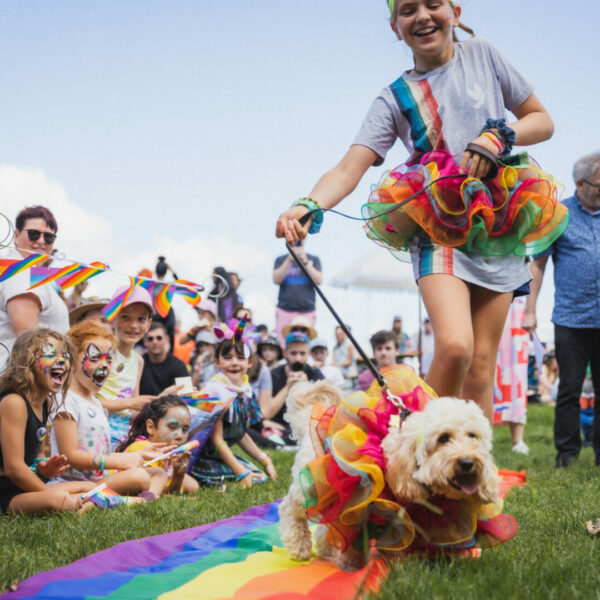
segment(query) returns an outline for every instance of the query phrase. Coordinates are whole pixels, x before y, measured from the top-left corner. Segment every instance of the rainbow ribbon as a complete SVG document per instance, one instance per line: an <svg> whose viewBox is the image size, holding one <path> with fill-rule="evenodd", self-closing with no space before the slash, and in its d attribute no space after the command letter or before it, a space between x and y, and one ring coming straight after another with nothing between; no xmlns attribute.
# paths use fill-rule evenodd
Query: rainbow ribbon
<svg viewBox="0 0 600 600"><path fill-rule="evenodd" d="M124 291L111 300L102 310L103 314L107 317L108 321L112 322L123 307L130 296L135 286L140 280L136 277L129 276L130 282L129 288Z"/></svg>
<svg viewBox="0 0 600 600"><path fill-rule="evenodd" d="M47 260L48 256L41 254L32 254L22 260L14 259L16 260L4 259L0 262L0 267L2 271L0 275L0 283L19 273L43 262Z"/></svg>
<svg viewBox="0 0 600 600"><path fill-rule="evenodd" d="M184 453L190 451L190 452L199 446L199 441L194 439L181 445L166 453L162 455L150 460L145 462L142 466L146 467L158 461L162 461L171 456Z"/></svg>
<svg viewBox="0 0 600 600"><path fill-rule="evenodd" d="M233 336L235 341L243 341L243 333L246 326L247 318L247 314L244 314L237 324Z"/></svg>
<svg viewBox="0 0 600 600"><path fill-rule="evenodd" d="M154 300L155 308L162 318L166 317L169 312L171 305L173 296L176 290L175 285L171 284L155 284L160 286L161 288Z"/></svg>

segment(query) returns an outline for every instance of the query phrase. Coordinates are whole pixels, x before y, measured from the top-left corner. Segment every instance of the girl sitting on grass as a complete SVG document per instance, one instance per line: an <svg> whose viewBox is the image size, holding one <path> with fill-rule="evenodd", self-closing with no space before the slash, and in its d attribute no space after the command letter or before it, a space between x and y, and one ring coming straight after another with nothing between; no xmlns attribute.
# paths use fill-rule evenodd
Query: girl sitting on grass
<svg viewBox="0 0 600 600"><path fill-rule="evenodd" d="M132 419L127 439L117 447L117 451L123 451L129 453L142 451L153 443L162 443L172 446L179 446L186 442L190 426L190 412L185 402L175 395L165 395L157 398L145 405L139 413ZM189 460L190 452L174 455L164 462L155 463L157 467L162 467L166 472L169 478L165 493L193 493L199 490L199 486L195 479L186 473Z"/></svg>
<svg viewBox="0 0 600 600"><path fill-rule="evenodd" d="M274 479L278 476L268 454L260 450L247 433L248 427L261 421L262 415L248 379L247 372L252 363L251 350L242 337L245 322L242 318L233 333L225 324L214 328L215 334L220 341L216 349L216 363L220 372L213 376L204 389L209 396L219 398L225 407L223 413L216 422L209 439L201 449L192 467L192 475L203 485L215 485L225 480L235 480L243 487L250 487L256 481L263 481L265 477L264 473L248 459L233 454L230 446L237 444L250 456L261 463L265 468L266 474Z"/></svg>
<svg viewBox="0 0 600 600"><path fill-rule="evenodd" d="M67 391L71 378L72 346L66 337L50 329L41 328L24 332L15 342L7 371L0 380L0 513L41 513L53 510L62 511L79 509L81 505L79 494L90 490L94 485L86 482L65 483L49 486L43 481L61 474L69 468L66 455L55 455L48 459L38 459L42 442L47 434L48 414L57 407L56 394Z"/></svg>
<svg viewBox="0 0 600 600"><path fill-rule="evenodd" d="M97 483L106 482L109 487L120 495L137 495L147 500L155 499L163 493L167 480L166 474L162 468L155 466L143 468L144 461L151 459L169 450L164 444L152 444L137 452L129 453L111 453L109 424L104 409L96 396L109 376L116 353L116 339L109 328L94 321L87 320L77 324L70 329L68 334L74 346L75 372L71 387L65 395L63 404L54 418L51 439L52 452L60 451L66 456L72 466L60 475L59 481L91 481ZM109 468L118 471L109 476Z"/></svg>

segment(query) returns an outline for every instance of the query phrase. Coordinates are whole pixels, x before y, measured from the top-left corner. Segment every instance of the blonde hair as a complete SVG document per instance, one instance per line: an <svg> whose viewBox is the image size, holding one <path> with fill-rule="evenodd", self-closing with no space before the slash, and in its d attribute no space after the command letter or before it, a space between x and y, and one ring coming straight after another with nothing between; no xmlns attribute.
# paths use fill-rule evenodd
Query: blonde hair
<svg viewBox="0 0 600 600"><path fill-rule="evenodd" d="M100 339L108 341L114 346L117 346L117 340L111 329L107 325L91 320L86 320L76 324L70 328L67 334L74 346L76 354L84 351L86 341L94 339Z"/></svg>
<svg viewBox="0 0 600 600"><path fill-rule="evenodd" d="M43 344L49 337L63 343L63 351L66 350L72 358L74 354L72 342L66 336L48 328L38 328L23 333L18 337L13 346L8 367L5 373L0 379L0 392L14 392L28 399L32 396L36 386L35 379L35 372L38 356L42 351ZM70 385L73 371L71 367L66 376L60 391L64 399ZM51 407L59 405L55 393L50 393Z"/></svg>
<svg viewBox="0 0 600 600"><path fill-rule="evenodd" d="M398 0L393 0L393 8L390 12L390 22L394 23L398 15ZM471 37L475 37L475 34L473 30L459 21L457 26L462 30L471 35ZM452 8L456 8L456 2L453 0L447 0ZM458 42L459 40L454 30L453 31L453 42ZM385 0L389 7L390 5L389 0Z"/></svg>

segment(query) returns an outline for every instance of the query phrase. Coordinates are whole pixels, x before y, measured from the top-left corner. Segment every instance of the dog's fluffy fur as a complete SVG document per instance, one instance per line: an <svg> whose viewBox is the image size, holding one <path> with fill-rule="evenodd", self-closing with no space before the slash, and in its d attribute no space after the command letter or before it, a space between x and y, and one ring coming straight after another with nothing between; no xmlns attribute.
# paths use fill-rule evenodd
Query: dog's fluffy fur
<svg viewBox="0 0 600 600"><path fill-rule="evenodd" d="M411 413L400 429L392 428L381 444L386 458L385 479L400 504L407 504L437 495L457 500L469 497L482 503L497 502L499 481L491 455L492 430L482 411L475 403L448 397L431 399L422 412ZM304 400L309 388L297 388L294 396L287 399L291 425L293 413L299 418L292 426L298 439L303 438L292 470L293 480L288 494L280 506L280 528L282 541L293 557L299 560L310 559L312 540L302 505L303 495L298 482L298 472L315 457L309 437L301 432L307 430L310 413ZM315 534L317 554L325 558L333 558L342 569L353 570L364 565L364 556L351 548L343 553L329 547L325 540L327 527L319 526ZM303 410L289 406L296 403L304 403Z"/></svg>

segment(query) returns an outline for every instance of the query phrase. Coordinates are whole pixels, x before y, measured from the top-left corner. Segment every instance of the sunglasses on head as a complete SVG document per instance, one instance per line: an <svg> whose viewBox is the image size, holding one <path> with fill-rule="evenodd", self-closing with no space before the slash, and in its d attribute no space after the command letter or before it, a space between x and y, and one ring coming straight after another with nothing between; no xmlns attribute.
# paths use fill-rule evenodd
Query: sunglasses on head
<svg viewBox="0 0 600 600"><path fill-rule="evenodd" d="M147 340L150 342L155 341L161 341L164 339L163 336L147 336Z"/></svg>
<svg viewBox="0 0 600 600"><path fill-rule="evenodd" d="M56 239L56 234L48 232L42 232L38 230L32 229L23 230L27 232L28 238L31 242L36 242L43 234L44 242L49 245L53 244Z"/></svg>

